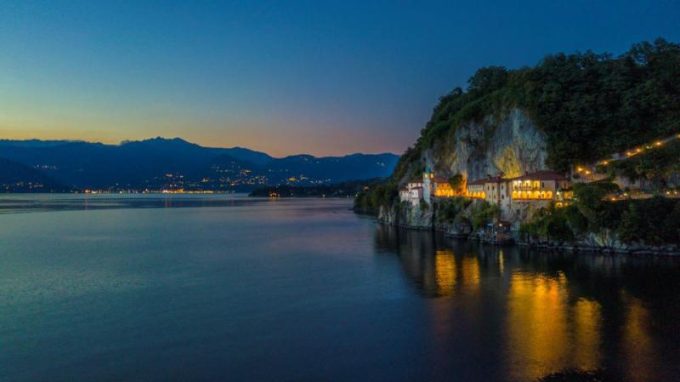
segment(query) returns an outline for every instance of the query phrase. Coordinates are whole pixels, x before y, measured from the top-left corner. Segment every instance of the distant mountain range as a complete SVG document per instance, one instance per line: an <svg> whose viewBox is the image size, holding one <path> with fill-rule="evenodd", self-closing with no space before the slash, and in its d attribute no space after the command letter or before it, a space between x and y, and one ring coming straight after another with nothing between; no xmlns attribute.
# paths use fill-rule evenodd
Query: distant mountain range
<svg viewBox="0 0 680 382"><path fill-rule="evenodd" d="M100 190L183 190L247 191L257 187L271 185L292 185L297 186L329 184L352 180L359 180L386 177L391 174L399 157L391 153L377 154L355 154L339 157L316 157L309 155L295 155L282 158L275 158L265 153L239 147L229 148L208 148L179 139L155 138L141 141L127 141L117 145L111 145L78 141L0 140L0 191L13 192L36 191L59 191L93 189Z"/></svg>

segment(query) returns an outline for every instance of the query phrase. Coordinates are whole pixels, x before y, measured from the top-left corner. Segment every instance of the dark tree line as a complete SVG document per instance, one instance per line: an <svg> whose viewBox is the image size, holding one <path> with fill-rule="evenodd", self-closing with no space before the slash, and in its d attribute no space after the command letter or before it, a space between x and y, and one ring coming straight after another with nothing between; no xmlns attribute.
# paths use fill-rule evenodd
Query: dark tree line
<svg viewBox="0 0 680 382"><path fill-rule="evenodd" d="M502 67L488 67L479 69L469 80L467 91L458 88L441 98L414 149L418 151L431 145L435 140L453 132L462 123L515 107L524 108L536 121L538 126L547 133L549 165L558 170L565 170L575 162L590 162L635 145L680 131L680 45L659 39L652 43L646 42L634 45L629 51L617 57L608 54L584 53L549 55L534 67L508 70Z"/></svg>
<svg viewBox="0 0 680 382"><path fill-rule="evenodd" d="M680 132L680 45L659 39L653 42L645 42L633 45L630 50L617 57L607 53L599 54L591 52L568 54L561 53L547 56L535 66L511 70L497 66L481 68L468 81L467 89L457 87L440 99L416 144L403 154L390 180L361 194L358 203L363 209L376 211L379 205L388 205L396 199L398 183L409 173L418 176L422 151L451 134L463 123L479 120L488 115L501 115L510 108L518 107L526 111L547 135L548 166L556 170L566 171L575 163L589 163L646 142ZM671 154L670 161L678 162Z"/></svg>

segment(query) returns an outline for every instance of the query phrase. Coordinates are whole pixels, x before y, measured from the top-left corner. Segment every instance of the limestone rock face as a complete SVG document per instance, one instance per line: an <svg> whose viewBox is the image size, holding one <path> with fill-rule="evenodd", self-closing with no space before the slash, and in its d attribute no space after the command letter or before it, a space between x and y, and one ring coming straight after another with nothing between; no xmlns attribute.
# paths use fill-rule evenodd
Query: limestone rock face
<svg viewBox="0 0 680 382"><path fill-rule="evenodd" d="M432 227L433 217L433 209L429 207L424 209L419 206L413 206L408 203L402 203L398 205L395 205L388 209L383 207L379 210L378 220L383 223L393 225L406 226L410 228L421 229L428 229Z"/></svg>
<svg viewBox="0 0 680 382"><path fill-rule="evenodd" d="M546 169L546 135L540 131L525 112L517 108L513 108L503 117L498 120L493 116L488 116L478 122L469 122L457 128L454 134L447 139L436 143L432 149L425 152L424 159L434 169L443 176L451 176L459 173L463 175L469 180L483 178L489 175L495 176L503 172L506 177L518 176L528 172Z"/></svg>
<svg viewBox="0 0 680 382"><path fill-rule="evenodd" d="M525 173L546 169L546 137L524 111L518 108L512 108L500 117L489 115L479 121L471 121L463 124L447 137L435 142L431 148L423 151L418 168L432 168L438 176L448 178L457 174L463 175L468 181L483 178L489 175L494 176L503 173L505 177L515 177ZM383 222L413 227L432 227L432 210L422 211L418 206L408 208L408 212L394 208L381 214ZM411 168L399 183L403 184L417 175L417 168ZM507 219L513 221L521 221L529 215L529 210L515 216L508 216Z"/></svg>

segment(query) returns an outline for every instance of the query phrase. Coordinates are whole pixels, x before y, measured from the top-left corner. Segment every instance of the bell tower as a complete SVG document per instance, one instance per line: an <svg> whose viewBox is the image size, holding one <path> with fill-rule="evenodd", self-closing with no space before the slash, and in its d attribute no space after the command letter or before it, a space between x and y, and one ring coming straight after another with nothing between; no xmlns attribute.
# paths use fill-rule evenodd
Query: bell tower
<svg viewBox="0 0 680 382"><path fill-rule="evenodd" d="M434 175L428 163L423 174L423 197L426 203L429 205L431 204L432 195L434 190L433 189L433 181Z"/></svg>

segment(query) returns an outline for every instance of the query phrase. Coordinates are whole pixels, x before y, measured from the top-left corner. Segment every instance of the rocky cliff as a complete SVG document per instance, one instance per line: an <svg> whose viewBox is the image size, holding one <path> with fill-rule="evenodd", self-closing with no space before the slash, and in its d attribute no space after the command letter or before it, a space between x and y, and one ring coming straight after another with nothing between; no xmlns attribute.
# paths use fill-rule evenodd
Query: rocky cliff
<svg viewBox="0 0 680 382"><path fill-rule="evenodd" d="M465 122L441 139L434 141L431 146L423 150L418 158L410 163L404 175L397 181L401 187L409 181L421 177L423 169L430 168L439 176L447 178L460 173L468 180L474 180L503 173L507 177L513 177L528 172L546 169L546 136L537 127L527 112L515 107L499 115L488 115L478 120ZM382 222L418 228L436 227L448 231L455 229L444 223L438 224L435 214L438 204L427 208L395 202L390 208L382 207L378 216ZM518 213L504 218L518 221L523 219L532 212L523 210Z"/></svg>
<svg viewBox="0 0 680 382"><path fill-rule="evenodd" d="M513 108L500 117L489 115L478 121L471 121L463 124L443 140L435 142L433 146L423 152L422 160L438 173L446 177L458 174L464 175L466 179L472 180L503 173L508 177L519 176L525 172L545 169L547 156L546 149L546 135L539 130L526 112L517 108Z"/></svg>
<svg viewBox="0 0 680 382"><path fill-rule="evenodd" d="M680 142L657 144L653 150L640 149L659 139L678 135L680 81L672 81L680 75L680 45L659 39L652 43L637 44L620 56L593 53L548 55L535 66L512 70L501 67L481 67L469 80L465 90L458 87L440 98L418 139L402 156L391 178L381 184L362 190L355 200L355 210L378 215L382 222L398 225L451 231L477 229L499 218L511 221L525 241L552 244L561 242L600 248L624 245L653 245L678 242L680 235L680 201L673 198L679 192L678 183ZM482 201L463 198L436 198L431 202L400 203L399 189L409 182L421 180L425 170L432 170L437 177L448 178L453 189L461 186L461 180L474 180L497 175L513 177L540 170L552 170L567 173L575 164L589 164L602 178L639 180L641 194L618 190L609 181L574 184L574 202L565 208L553 208L546 202L518 203L502 208ZM594 164L635 147L640 155L598 166ZM614 201L607 197L617 192L621 195Z"/></svg>

